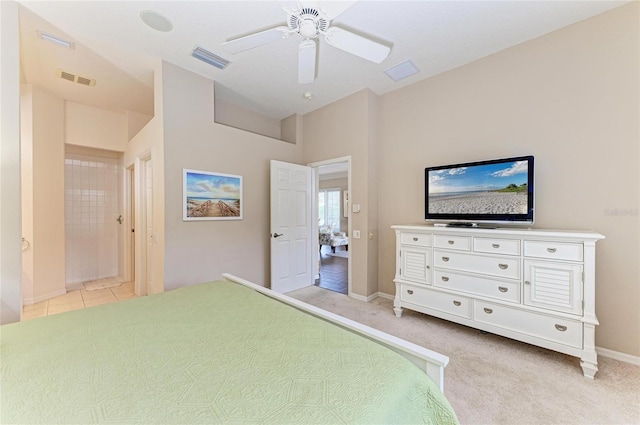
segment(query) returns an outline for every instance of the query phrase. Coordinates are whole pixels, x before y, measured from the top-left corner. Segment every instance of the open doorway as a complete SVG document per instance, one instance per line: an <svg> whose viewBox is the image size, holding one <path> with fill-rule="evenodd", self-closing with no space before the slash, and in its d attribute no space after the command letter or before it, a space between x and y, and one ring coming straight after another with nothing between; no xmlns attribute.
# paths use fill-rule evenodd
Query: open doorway
<svg viewBox="0 0 640 425"><path fill-rule="evenodd" d="M347 295L351 292L350 266L351 262L352 247L350 243L351 230L349 201L350 185L350 157L343 157L311 164L316 169L316 209L318 229L318 244L317 257L318 271L315 282L318 287Z"/></svg>

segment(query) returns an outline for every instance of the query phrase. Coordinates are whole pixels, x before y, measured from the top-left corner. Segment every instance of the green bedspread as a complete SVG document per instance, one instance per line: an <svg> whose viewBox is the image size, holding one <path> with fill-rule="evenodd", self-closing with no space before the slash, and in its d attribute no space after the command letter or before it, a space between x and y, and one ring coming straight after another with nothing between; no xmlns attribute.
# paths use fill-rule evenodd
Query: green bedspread
<svg viewBox="0 0 640 425"><path fill-rule="evenodd" d="M386 348L234 283L217 281L141 298L46 317L0 327L0 419L2 423L88 424L93 423L143 423L304 424L367 424L456 423L455 414L437 386L410 362Z"/></svg>

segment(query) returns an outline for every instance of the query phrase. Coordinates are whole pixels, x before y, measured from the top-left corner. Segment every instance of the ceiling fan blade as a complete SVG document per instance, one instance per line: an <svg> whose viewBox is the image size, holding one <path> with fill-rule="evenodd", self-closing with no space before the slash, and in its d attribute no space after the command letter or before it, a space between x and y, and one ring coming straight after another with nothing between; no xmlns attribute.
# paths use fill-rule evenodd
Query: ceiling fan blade
<svg viewBox="0 0 640 425"><path fill-rule="evenodd" d="M330 20L334 19L336 17L344 12L356 3L357 3L357 0L353 0L343 1L344 0L336 1L333 0L329 1L325 0L319 2L318 7L320 10L324 11Z"/></svg>
<svg viewBox="0 0 640 425"><path fill-rule="evenodd" d="M316 49L317 45L314 40L307 39L302 41L299 46L298 71L298 84L305 84L313 82L315 78Z"/></svg>
<svg viewBox="0 0 640 425"><path fill-rule="evenodd" d="M288 37L291 32L287 26L279 26L232 40L222 43L222 47L227 51L234 54L241 52Z"/></svg>
<svg viewBox="0 0 640 425"><path fill-rule="evenodd" d="M376 63L381 63L388 55L390 51L390 47L384 45L364 37L355 34L349 31L336 27L330 27L325 34L325 39L327 43L337 48Z"/></svg>

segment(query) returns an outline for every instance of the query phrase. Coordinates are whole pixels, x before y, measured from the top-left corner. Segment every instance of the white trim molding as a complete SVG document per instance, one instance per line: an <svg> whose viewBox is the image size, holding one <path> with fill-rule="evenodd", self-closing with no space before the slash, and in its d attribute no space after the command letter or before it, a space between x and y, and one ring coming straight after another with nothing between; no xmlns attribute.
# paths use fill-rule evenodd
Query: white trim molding
<svg viewBox="0 0 640 425"><path fill-rule="evenodd" d="M365 302L369 302L378 297L378 293L373 294L368 296L363 296L358 294L352 293L349 296L357 300Z"/></svg>
<svg viewBox="0 0 640 425"><path fill-rule="evenodd" d="M634 365L640 366L640 357L608 349L600 347L596 347L596 351L598 355L604 357L620 361Z"/></svg>
<svg viewBox="0 0 640 425"><path fill-rule="evenodd" d="M57 297L58 296L65 295L67 292L66 288L54 292L31 298L27 298L23 300L23 306L31 305L34 304Z"/></svg>

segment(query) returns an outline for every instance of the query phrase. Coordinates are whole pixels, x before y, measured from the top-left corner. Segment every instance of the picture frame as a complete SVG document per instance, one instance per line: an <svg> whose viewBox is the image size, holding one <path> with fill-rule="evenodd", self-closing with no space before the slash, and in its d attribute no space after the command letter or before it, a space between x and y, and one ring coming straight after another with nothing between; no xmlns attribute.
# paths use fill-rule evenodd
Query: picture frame
<svg viewBox="0 0 640 425"><path fill-rule="evenodd" d="M183 169L183 221L231 220L243 220L243 176L222 173L188 169Z"/></svg>

